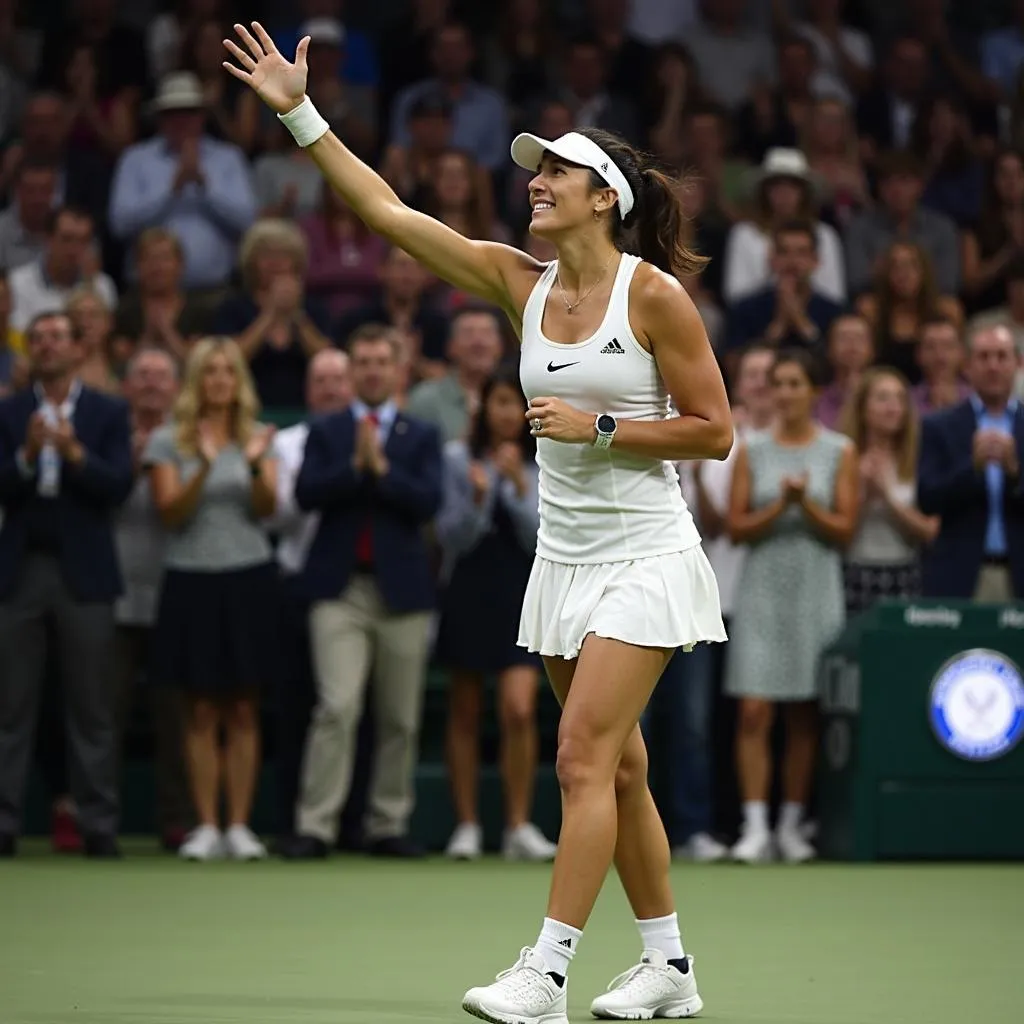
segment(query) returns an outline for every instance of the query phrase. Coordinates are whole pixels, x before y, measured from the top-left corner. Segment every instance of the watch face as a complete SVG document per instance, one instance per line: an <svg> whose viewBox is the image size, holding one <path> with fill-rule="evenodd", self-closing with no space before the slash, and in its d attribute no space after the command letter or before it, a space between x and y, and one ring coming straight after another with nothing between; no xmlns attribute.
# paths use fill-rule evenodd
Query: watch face
<svg viewBox="0 0 1024 1024"><path fill-rule="evenodd" d="M616 427L616 421L610 415L602 414L597 421L597 429L599 433L606 434L612 433Z"/></svg>

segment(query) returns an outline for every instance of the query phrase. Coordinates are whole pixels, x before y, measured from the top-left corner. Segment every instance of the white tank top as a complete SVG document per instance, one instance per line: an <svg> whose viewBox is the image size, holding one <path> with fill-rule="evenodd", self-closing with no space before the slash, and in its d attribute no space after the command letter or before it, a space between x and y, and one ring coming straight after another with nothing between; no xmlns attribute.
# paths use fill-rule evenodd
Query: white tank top
<svg viewBox="0 0 1024 1024"><path fill-rule="evenodd" d="M589 564L625 561L686 550L700 544L699 534L680 491L677 471L671 462L626 454L614 446L602 451L589 444L567 444L538 437L540 516L537 555L558 563ZM573 345L553 343L542 334L542 317L557 271L557 260L548 265L535 286L524 309L520 372L522 385L527 398L558 397L582 411L612 414L618 420L662 420L670 416L670 398L653 356L638 343L629 325L628 302L630 284L640 258L623 254L603 322L591 337Z"/></svg>

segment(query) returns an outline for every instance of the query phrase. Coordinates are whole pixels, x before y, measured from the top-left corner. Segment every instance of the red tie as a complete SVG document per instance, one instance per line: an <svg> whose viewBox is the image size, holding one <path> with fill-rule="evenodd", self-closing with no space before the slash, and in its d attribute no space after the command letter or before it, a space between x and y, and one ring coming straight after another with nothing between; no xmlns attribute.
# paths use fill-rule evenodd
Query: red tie
<svg viewBox="0 0 1024 1024"><path fill-rule="evenodd" d="M356 565L364 567L373 567L373 528L372 515L368 510L364 524L357 538L356 549ZM365 419L376 430L379 425L378 417L374 412L370 412Z"/></svg>

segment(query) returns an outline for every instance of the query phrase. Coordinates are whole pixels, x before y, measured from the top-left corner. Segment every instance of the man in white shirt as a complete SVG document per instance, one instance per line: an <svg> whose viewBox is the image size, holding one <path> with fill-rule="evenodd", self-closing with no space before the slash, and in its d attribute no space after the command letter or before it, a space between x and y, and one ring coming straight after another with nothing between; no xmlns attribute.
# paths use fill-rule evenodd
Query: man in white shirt
<svg viewBox="0 0 1024 1024"><path fill-rule="evenodd" d="M296 581L304 566L319 520L318 514L301 512L296 503L294 489L302 463L309 425L307 420L277 433L273 441L278 468L276 512L267 525L278 536L277 557L282 579L283 601L281 635L288 656L283 660L288 669L281 674L277 711L276 768L279 836L290 836L294 830L294 811L298 793L302 757L310 715L315 699L310 662L307 603L298 595ZM306 402L311 417L341 411L351 403L352 395L348 356L341 349L323 349L311 360L307 371Z"/></svg>

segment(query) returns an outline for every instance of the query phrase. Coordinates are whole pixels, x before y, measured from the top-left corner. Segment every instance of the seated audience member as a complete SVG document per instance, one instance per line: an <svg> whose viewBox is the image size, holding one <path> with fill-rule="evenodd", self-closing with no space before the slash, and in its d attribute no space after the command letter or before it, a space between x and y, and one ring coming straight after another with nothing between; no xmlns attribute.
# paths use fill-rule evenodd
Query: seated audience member
<svg viewBox="0 0 1024 1024"><path fill-rule="evenodd" d="M115 537L125 590L114 606L115 636L114 684L119 758L123 757L126 734L134 705L144 699L154 743L155 816L157 829L164 850L178 851L193 820L184 759L181 697L176 688L150 683L151 639L162 573L166 535L154 505L148 477L141 460L152 434L166 423L178 391L178 364L168 352L157 349L142 349L128 363L123 390L130 407L135 484L128 501L120 511L115 526Z"/></svg>
<svg viewBox="0 0 1024 1024"><path fill-rule="evenodd" d="M112 234L129 247L146 228L163 227L177 235L185 255L183 282L186 288L211 288L226 285L234 268L239 239L256 218L256 203L248 164L240 148L204 134L205 101L199 81L189 72L174 72L161 79L153 105L158 121L158 135L129 147L122 155L115 170L110 199L109 223Z"/></svg>
<svg viewBox="0 0 1024 1024"><path fill-rule="evenodd" d="M260 762L259 694L274 681L277 594L271 547L262 524L275 506L276 465L269 455L274 430L256 423L258 403L246 361L237 344L229 339L211 338L199 341L189 356L184 383L171 420L151 434L141 461L148 468L154 504L167 533L162 580L153 639L152 682L182 690L185 702L185 748L197 824L178 852L183 859L203 861L225 857L252 861L266 856L265 848L248 826ZM222 786L228 827L219 828Z"/></svg>
<svg viewBox="0 0 1024 1024"><path fill-rule="evenodd" d="M387 147L382 159L381 174L402 200L417 208L422 208L425 194L433 185L437 162L441 155L452 148L452 105L441 92L434 94L427 93L419 97L409 110L407 123L409 143L407 148L393 143ZM478 172L486 178L490 173L483 167Z"/></svg>
<svg viewBox="0 0 1024 1024"><path fill-rule="evenodd" d="M845 233L847 276L851 298L869 289L886 254L896 242L915 245L929 256L934 268L935 285L941 295L956 295L960 284L959 238L955 224L944 215L925 208L920 204L924 188L923 169L915 156L897 151L880 161L878 169L878 205L863 212L852 220Z"/></svg>
<svg viewBox="0 0 1024 1024"><path fill-rule="evenodd" d="M305 378L309 358L330 345L328 313L321 303L305 294L305 279L309 255L305 237L294 223L283 220L264 220L256 223L243 238L240 253L242 289L225 300L213 317L213 329L218 334L234 337L248 361L260 401L268 407L301 408L304 400Z"/></svg>
<svg viewBox="0 0 1024 1024"><path fill-rule="evenodd" d="M14 855L48 650L55 654L66 706L71 786L87 856L119 857L117 841L119 806L113 692L110 681L113 664L113 603L123 589L113 534L113 512L127 499L133 483L127 407L121 401L82 386L75 373L81 354L69 318L60 312L37 316L25 330L35 386L0 402L0 695L0 822L0 856ZM54 627L54 647L47 638L48 627Z"/></svg>
<svg viewBox="0 0 1024 1024"><path fill-rule="evenodd" d="M303 573L303 593L311 605L310 624L317 702L306 750L301 791L296 813L297 836L284 853L293 858L324 857L337 838L339 813L349 794L359 719L371 670L376 731L373 772L365 831L369 853L387 857L417 857L422 852L408 832L415 801L414 779L435 590L424 528L434 519L442 500L442 457L437 429L402 413L393 402L400 347L391 329L368 324L350 339L349 352L355 399L349 409L312 422L295 490L296 503L305 512L320 512L320 520Z"/></svg>
<svg viewBox="0 0 1024 1024"><path fill-rule="evenodd" d="M113 367L110 354L111 331L113 320L111 312L101 295L92 286L84 285L73 289L65 302L65 310L70 318L83 355L78 368L78 376L82 383L97 390L113 394L121 393L121 382Z"/></svg>
<svg viewBox="0 0 1024 1024"><path fill-rule="evenodd" d="M440 377L449 371L445 358L449 327L449 319L424 300L426 289L431 279L429 273L410 255L398 247L391 247L380 269L380 289L373 301L349 313L341 319L335 335L343 343L360 326L370 323L385 324L400 332L410 344L411 351L406 354L412 365L412 384L424 379Z"/></svg>
<svg viewBox="0 0 1024 1024"><path fill-rule="evenodd" d="M15 175L12 203L0 214L0 267L9 272L25 264L36 261L44 255L51 213L56 203L58 192L58 168L52 164L25 160L18 165Z"/></svg>
<svg viewBox="0 0 1024 1024"><path fill-rule="evenodd" d="M267 122L262 134L262 153L253 162L253 184L260 218L301 218L314 213L320 208L325 185L324 178L306 148L295 145L293 138L276 117Z"/></svg>
<svg viewBox="0 0 1024 1024"><path fill-rule="evenodd" d="M124 364L138 348L156 348L168 352L180 365L184 364L192 345L207 330L212 313L211 294L183 289L184 252L176 236L162 228L151 228L141 233L135 244L135 285L119 303L113 330L112 350L115 360Z"/></svg>
<svg viewBox="0 0 1024 1024"><path fill-rule="evenodd" d="M525 417L527 406L515 367L504 367L486 381L468 441L453 441L445 447L444 499L435 525L444 555L441 612L435 659L451 672L446 748L456 823L446 854L457 860L477 859L484 850L478 803L480 730L486 677L496 676L505 821L502 851L507 860L551 860L556 848L531 821L531 806L537 766L537 692L542 662L517 645L519 614L531 568L539 523L537 485L536 446Z"/></svg>
<svg viewBox="0 0 1024 1024"><path fill-rule="evenodd" d="M772 373L776 415L771 428L750 438L736 455L728 518L729 533L734 543L748 545L728 647L725 693L739 699L736 743L743 818L741 835L731 854L736 861L755 863L771 859L775 850L788 862L812 860L816 853L801 832L802 817L810 792L815 763L819 658L825 647L837 637L845 624L841 555L856 529L858 499L857 462L849 440L814 423L817 366L805 349L779 354ZM767 815L772 773L770 736L779 704L785 711L785 747L781 815L773 838Z"/></svg>
<svg viewBox="0 0 1024 1024"><path fill-rule="evenodd" d="M819 262L815 232L811 224L792 222L781 225L774 230L771 263L773 279L771 284L735 303L729 312L725 350L734 352L757 338L778 349L794 347L821 348L832 321L842 312L838 304L813 289L814 274Z"/></svg>
<svg viewBox="0 0 1024 1024"><path fill-rule="evenodd" d="M924 418L918 469L918 500L924 514L940 517L939 534L925 555L922 567L922 593L928 597L970 599L985 602L1011 601L1024 593L1024 494L1021 490L1021 459L1024 448L1024 413L1012 393L1021 361L1011 334L1004 326L981 329L968 337L967 378L972 390L968 399Z"/></svg>
<svg viewBox="0 0 1024 1024"><path fill-rule="evenodd" d="M476 163L469 154L455 150L449 150L439 156L431 183L423 198L426 212L459 233L470 238L508 243L512 239L508 227L493 217L493 198L488 180L480 177Z"/></svg>
<svg viewBox="0 0 1024 1024"><path fill-rule="evenodd" d="M832 324L828 334L827 351L828 363L832 376L829 385L822 389L816 408L815 416L819 423L830 429L837 429L843 409L857 387L862 374L874 361L874 340L870 326L864 318L856 314L845 314L839 316Z"/></svg>
<svg viewBox="0 0 1024 1024"><path fill-rule="evenodd" d="M845 555L844 574L847 617L851 617L872 607L879 599L915 597L920 594L919 551L936 537L939 525L937 518L922 514L916 506L916 478L919 423L907 382L899 372L885 367L871 368L861 377L844 416L842 430L854 443L858 457L861 494L859 522Z"/></svg>
<svg viewBox="0 0 1024 1024"><path fill-rule="evenodd" d="M774 149L769 152L753 179L754 189L752 217L733 226L727 238L724 260L723 297L727 303L734 303L767 287L771 281L770 253L775 229L794 220L808 221L814 225L817 244L818 261L813 280L814 289L832 301L841 303L846 301L846 282L841 242L835 229L819 220L818 215L821 200L816 183L801 151L789 149Z"/></svg>
<svg viewBox="0 0 1024 1024"><path fill-rule="evenodd" d="M843 231L854 216L872 202L867 175L860 159L856 130L848 107L841 100L826 96L816 100L809 112L802 136L802 149L806 154L809 166L827 190L827 205L822 215Z"/></svg>
<svg viewBox="0 0 1024 1024"><path fill-rule="evenodd" d="M959 327L949 320L941 317L935 317L924 321L920 327L916 358L921 372L921 381L912 388L912 397L916 410L921 417L941 409L958 404L970 396L970 386L963 378L964 350Z"/></svg>
<svg viewBox="0 0 1024 1024"><path fill-rule="evenodd" d="M856 308L871 325L875 336L876 362L896 368L913 384L920 383L921 373L916 354L921 325L928 319L943 317L960 327L964 321L962 308L955 296L939 294L932 264L926 251L920 245L910 242L895 242L883 255L873 291L860 297Z"/></svg>
<svg viewBox="0 0 1024 1024"><path fill-rule="evenodd" d="M64 208L51 212L44 255L39 259L18 268L8 276L12 299L11 325L22 331L37 314L62 309L71 290L80 284L91 284L113 310L117 304L117 292L112 279L99 269L93 223L89 214L80 210Z"/></svg>
<svg viewBox="0 0 1024 1024"><path fill-rule="evenodd" d="M12 299L8 276L0 271L0 398L28 384L29 377L23 333L14 329L10 323Z"/></svg>
<svg viewBox="0 0 1024 1024"><path fill-rule="evenodd" d="M320 208L298 222L308 245L306 284L308 294L324 304L333 322L345 314L367 302L375 292L381 270L388 248L387 242L378 235L371 233L345 202L327 183L323 181Z"/></svg>
<svg viewBox="0 0 1024 1024"><path fill-rule="evenodd" d="M447 347L447 356L450 368L446 375L421 382L410 391L406 410L410 416L433 424L441 433L443 441L464 440L468 435L469 424L479 408L480 394L484 384L496 369L502 356L503 344L498 317L490 309L470 306L458 311L451 321Z"/></svg>

